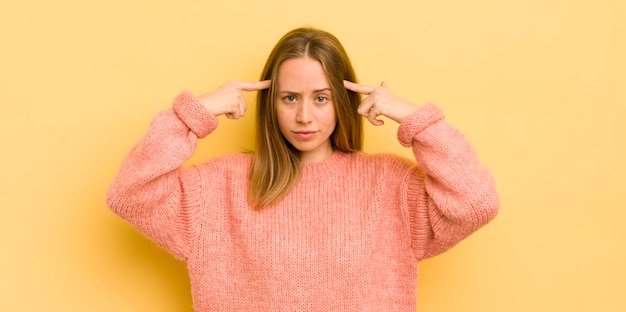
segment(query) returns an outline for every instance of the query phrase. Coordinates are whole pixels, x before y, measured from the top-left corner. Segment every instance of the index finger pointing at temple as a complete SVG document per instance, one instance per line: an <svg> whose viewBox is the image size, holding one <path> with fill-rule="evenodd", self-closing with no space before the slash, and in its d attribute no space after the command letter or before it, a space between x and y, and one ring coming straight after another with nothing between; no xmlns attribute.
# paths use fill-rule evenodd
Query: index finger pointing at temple
<svg viewBox="0 0 626 312"><path fill-rule="evenodd" d="M344 85L346 89L356 92L360 94L368 95L375 90L375 88L370 86L363 85L357 84L347 80L344 80Z"/></svg>
<svg viewBox="0 0 626 312"><path fill-rule="evenodd" d="M240 82L240 84L241 90L246 91L256 91L269 88L271 84L271 80L265 80L263 81L242 82Z"/></svg>

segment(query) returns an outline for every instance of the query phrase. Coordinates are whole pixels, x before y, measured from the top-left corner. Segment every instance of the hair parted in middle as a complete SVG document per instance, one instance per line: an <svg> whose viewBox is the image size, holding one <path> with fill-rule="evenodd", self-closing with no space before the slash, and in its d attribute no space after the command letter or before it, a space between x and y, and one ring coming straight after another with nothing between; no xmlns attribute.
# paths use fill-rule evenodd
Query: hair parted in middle
<svg viewBox="0 0 626 312"><path fill-rule="evenodd" d="M361 100L361 95L344 88L344 80L358 82L347 53L338 39L333 35L325 31L313 28L297 28L284 35L273 48L264 67L260 80L271 80L271 87L257 92L256 117L256 143L250 174L250 186L248 198L251 205L258 209L265 207L280 200L294 187L300 176L300 168L299 151L284 138L279 128L276 107L279 68L285 60L307 57L320 62L331 89L335 112L337 119L336 127L330 137L332 149L348 152L361 151L363 142L363 124L361 116L356 112Z"/></svg>

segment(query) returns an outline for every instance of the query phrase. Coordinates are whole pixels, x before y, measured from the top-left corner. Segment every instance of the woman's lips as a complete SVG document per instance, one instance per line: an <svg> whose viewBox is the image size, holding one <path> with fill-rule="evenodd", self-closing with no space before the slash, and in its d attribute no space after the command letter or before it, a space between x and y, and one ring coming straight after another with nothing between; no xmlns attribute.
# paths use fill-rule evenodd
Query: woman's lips
<svg viewBox="0 0 626 312"><path fill-rule="evenodd" d="M293 131L293 132L299 139L306 140L313 138L317 132L318 131Z"/></svg>

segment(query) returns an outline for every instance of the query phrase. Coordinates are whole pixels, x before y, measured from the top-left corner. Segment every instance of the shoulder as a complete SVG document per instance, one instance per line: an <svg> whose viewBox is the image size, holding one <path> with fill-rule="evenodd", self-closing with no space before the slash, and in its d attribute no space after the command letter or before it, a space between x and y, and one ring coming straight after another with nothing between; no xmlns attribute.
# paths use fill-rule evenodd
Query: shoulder
<svg viewBox="0 0 626 312"><path fill-rule="evenodd" d="M357 152L348 154L349 160L346 167L357 172L360 172L364 174L372 174L381 179L389 178L394 179L399 179L408 175L412 175L420 171L415 161L395 154L387 153L383 153L369 154L361 152Z"/></svg>
<svg viewBox="0 0 626 312"><path fill-rule="evenodd" d="M251 154L241 153L232 153L223 155L217 156L201 164L195 165L192 167L203 172L218 173L222 175L233 174L241 174L247 177L251 162L252 156Z"/></svg>
<svg viewBox="0 0 626 312"><path fill-rule="evenodd" d="M360 153L353 153L353 161L366 164L371 166L382 167L395 167L408 169L411 168L416 167L415 161L395 154L389 153L378 153L374 154Z"/></svg>
<svg viewBox="0 0 626 312"><path fill-rule="evenodd" d="M424 177L423 173L415 161L396 154L386 153L367 154L365 153L355 153L351 155L354 172L361 177L373 177L379 183L383 183L388 190L394 189L399 190L403 189L403 185L412 185L420 182Z"/></svg>

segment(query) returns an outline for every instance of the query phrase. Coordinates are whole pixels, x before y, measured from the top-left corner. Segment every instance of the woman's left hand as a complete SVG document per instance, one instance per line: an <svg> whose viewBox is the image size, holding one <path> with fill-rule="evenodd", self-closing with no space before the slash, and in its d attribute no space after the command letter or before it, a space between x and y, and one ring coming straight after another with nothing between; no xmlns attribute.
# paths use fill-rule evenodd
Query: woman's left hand
<svg viewBox="0 0 626 312"><path fill-rule="evenodd" d="M389 90L385 82L382 83L380 87L375 87L358 84L345 80L344 81L345 88L360 94L368 95L358 107L358 113L368 119L373 125L378 126L383 125L385 121L376 118L381 115L400 123L419 108L407 101L398 97Z"/></svg>

